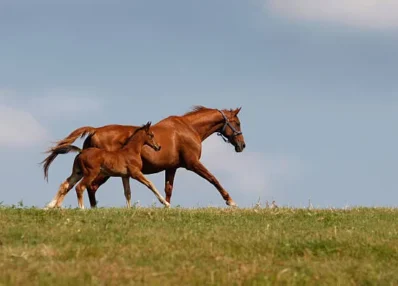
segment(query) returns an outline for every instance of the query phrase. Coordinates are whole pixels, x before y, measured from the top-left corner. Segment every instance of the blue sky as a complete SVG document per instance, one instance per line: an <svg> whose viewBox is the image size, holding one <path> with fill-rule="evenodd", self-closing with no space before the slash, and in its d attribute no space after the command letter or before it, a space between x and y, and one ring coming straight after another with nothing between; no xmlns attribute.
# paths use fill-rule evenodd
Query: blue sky
<svg viewBox="0 0 398 286"><path fill-rule="evenodd" d="M390 1L378 1L377 5L357 0L337 0L330 4L312 0L266 0L237 1L231 0L175 1L3 1L0 5L0 149L2 185L0 199L6 205L23 200L25 205L44 206L55 194L59 185L70 173L74 155L59 156L51 167L49 182L44 181L39 162L44 158L43 151L54 141L83 125L100 126L114 123L140 125L149 120L156 122L167 116L186 112L193 105L199 104L217 108L243 107L240 116L247 147L243 153L237 154L217 136L210 137L204 144L202 161L217 177L240 206L251 206L259 200L275 200L279 205L306 206L309 198L318 207L371 206L396 206L398 199L397 187L398 137L398 5ZM214 187L196 175L182 169L177 172L172 204L186 207L207 206L224 206L224 202ZM114 177L98 191L99 206L124 206L124 198L121 180ZM142 205L159 204L151 192L135 181L131 181L133 198ZM66 198L64 206L77 207L76 195L73 189ZM148 176L162 191L164 173ZM90 205L85 194L85 205Z"/></svg>

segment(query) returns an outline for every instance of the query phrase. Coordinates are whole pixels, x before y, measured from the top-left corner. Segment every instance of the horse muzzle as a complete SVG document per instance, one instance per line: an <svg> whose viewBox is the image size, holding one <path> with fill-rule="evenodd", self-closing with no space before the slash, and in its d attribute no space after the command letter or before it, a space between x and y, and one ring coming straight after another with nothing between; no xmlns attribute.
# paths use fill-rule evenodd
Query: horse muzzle
<svg viewBox="0 0 398 286"><path fill-rule="evenodd" d="M242 152L245 148L246 146L245 142L238 142L235 146L235 151L238 153Z"/></svg>

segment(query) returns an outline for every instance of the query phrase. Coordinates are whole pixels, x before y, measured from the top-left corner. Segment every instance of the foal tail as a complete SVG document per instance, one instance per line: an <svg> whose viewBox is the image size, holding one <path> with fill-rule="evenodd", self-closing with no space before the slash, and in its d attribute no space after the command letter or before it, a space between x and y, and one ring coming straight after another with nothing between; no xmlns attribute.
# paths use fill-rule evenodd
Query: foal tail
<svg viewBox="0 0 398 286"><path fill-rule="evenodd" d="M75 130L69 135L65 138L57 142L56 141L56 146L51 148L44 153L50 153L47 158L43 160L40 164L43 164L44 177L48 182L48 170L51 164L59 154L66 154L70 152L81 152L81 149L75 146L71 145L78 137L82 138L86 136L90 136L93 135L96 129L94 127L86 126Z"/></svg>
<svg viewBox="0 0 398 286"><path fill-rule="evenodd" d="M46 152L48 153L52 152L51 153L47 158L43 160L40 164L45 164L43 165L44 175L45 178L48 182L48 170L51 164L59 154L66 154L70 152L75 152L79 153L83 150L76 146L72 145L67 145L69 146L58 146L53 148Z"/></svg>

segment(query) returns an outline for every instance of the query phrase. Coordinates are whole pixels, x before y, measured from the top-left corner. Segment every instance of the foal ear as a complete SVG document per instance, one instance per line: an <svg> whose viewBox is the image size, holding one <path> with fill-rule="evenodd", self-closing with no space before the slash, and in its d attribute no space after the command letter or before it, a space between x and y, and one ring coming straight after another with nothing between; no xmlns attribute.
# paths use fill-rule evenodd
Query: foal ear
<svg viewBox="0 0 398 286"><path fill-rule="evenodd" d="M149 129L151 125L151 121L148 121L144 127L145 129L145 131L149 131Z"/></svg>
<svg viewBox="0 0 398 286"><path fill-rule="evenodd" d="M234 114L236 117L239 113L242 107L240 107L234 110Z"/></svg>

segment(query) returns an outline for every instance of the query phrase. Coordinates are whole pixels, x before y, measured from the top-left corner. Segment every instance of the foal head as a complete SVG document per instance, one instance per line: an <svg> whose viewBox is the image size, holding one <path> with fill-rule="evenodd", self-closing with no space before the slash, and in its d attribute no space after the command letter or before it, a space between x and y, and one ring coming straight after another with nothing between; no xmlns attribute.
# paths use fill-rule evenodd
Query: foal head
<svg viewBox="0 0 398 286"><path fill-rule="evenodd" d="M161 147L157 142L154 137L154 135L150 128L151 124L151 122L149 122L135 130L133 134L127 139L122 148L128 148L134 145L138 145L143 144L140 146L144 145L147 145L156 151L160 151Z"/></svg>
<svg viewBox="0 0 398 286"><path fill-rule="evenodd" d="M160 151L161 149L161 147L157 142L154 137L154 135L150 128L151 124L151 122L147 122L146 124L141 127L143 132L145 132L145 138L144 145L147 145L152 148L156 151Z"/></svg>

